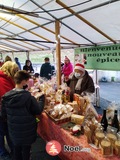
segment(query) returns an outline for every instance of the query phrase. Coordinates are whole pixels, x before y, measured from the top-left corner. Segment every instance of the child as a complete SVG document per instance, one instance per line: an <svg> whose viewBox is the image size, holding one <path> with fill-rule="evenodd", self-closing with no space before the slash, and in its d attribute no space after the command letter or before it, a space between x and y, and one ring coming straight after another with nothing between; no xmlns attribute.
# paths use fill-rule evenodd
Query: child
<svg viewBox="0 0 120 160"><path fill-rule="evenodd" d="M9 133L11 140L13 144L13 160L29 160L30 156L30 153L31 145L34 141L35 143L37 133L36 132L37 127L35 115L37 115L41 113L43 111L45 99L44 95L41 96L38 101L27 91L23 89L28 83L30 76L26 71L20 70L22 71L19 71L15 74L14 79L16 85L14 89L6 93L2 98L2 114L3 118L7 118L8 128Z"/></svg>

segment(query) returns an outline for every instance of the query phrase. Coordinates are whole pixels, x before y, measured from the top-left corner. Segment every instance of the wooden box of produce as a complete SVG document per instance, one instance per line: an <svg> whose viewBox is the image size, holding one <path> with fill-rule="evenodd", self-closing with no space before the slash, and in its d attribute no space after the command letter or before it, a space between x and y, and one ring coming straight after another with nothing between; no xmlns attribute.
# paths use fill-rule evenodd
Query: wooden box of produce
<svg viewBox="0 0 120 160"><path fill-rule="evenodd" d="M74 111L74 109L71 105L67 104L56 104L56 105L51 107L50 105L45 111L48 116L56 123L58 124L66 122L69 122L71 118L70 118Z"/></svg>
<svg viewBox="0 0 120 160"><path fill-rule="evenodd" d="M49 117L49 118L57 124L66 123L64 122L69 122L71 119L71 115L70 117L62 118L64 119L59 119L55 118L49 114L45 109L44 111Z"/></svg>

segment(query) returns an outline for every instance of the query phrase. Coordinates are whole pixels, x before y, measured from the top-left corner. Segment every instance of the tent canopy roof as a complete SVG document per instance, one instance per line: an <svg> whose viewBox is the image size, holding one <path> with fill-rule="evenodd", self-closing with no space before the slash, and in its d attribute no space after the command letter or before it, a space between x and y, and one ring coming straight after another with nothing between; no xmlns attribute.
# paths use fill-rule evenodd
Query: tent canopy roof
<svg viewBox="0 0 120 160"><path fill-rule="evenodd" d="M8 52L37 51L54 49L56 44L55 27L55 23L58 19L60 23L60 36L61 48L74 48L82 46L87 46L106 45L111 44L120 43L120 1L118 0L58 0L0 0L0 52Z"/></svg>

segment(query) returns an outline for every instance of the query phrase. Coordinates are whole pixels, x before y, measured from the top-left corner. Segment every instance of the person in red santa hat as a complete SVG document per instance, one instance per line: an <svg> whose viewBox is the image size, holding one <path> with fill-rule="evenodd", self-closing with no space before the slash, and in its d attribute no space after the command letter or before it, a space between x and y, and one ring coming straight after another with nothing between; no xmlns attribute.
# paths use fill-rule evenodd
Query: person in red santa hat
<svg viewBox="0 0 120 160"><path fill-rule="evenodd" d="M64 64L64 65L62 69L62 73L64 77L64 82L67 82L69 78L68 79L69 75L73 72L73 67L72 63L71 63L69 58L66 56L65 55Z"/></svg>
<svg viewBox="0 0 120 160"><path fill-rule="evenodd" d="M69 79L67 83L67 84L70 88L71 101L72 99L73 101L73 94L75 93L83 96L86 95L88 94L86 93L94 93L95 91L94 83L92 79L89 75L88 73L85 69L84 65L79 63L77 63L74 68L74 72L69 75Z"/></svg>

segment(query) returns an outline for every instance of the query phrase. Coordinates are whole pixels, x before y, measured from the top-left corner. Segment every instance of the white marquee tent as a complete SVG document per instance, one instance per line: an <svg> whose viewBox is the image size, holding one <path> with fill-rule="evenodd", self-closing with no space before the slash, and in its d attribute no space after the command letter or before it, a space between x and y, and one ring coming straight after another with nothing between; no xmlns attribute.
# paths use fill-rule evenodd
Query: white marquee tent
<svg viewBox="0 0 120 160"><path fill-rule="evenodd" d="M56 43L56 29L55 24L58 20L60 28L60 34L58 35L60 38L60 46L62 49L67 48L74 48L82 46L91 46L111 44L120 43L120 0L0 0L0 53L9 52L22 52L27 51L29 52L34 51L49 50L55 47Z"/></svg>

